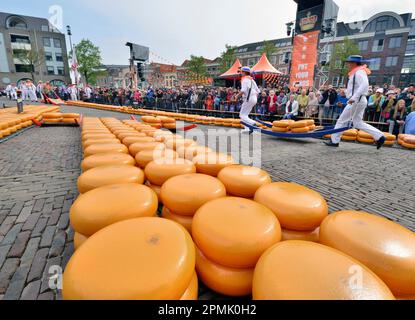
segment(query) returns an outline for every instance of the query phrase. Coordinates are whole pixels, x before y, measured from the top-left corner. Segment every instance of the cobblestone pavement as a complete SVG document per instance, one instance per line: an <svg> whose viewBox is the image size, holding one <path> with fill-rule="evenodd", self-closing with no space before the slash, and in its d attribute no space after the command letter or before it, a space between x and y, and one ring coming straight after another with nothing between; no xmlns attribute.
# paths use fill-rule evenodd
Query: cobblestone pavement
<svg viewBox="0 0 415 320"><path fill-rule="evenodd" d="M80 163L82 156L79 128L51 128L33 128L19 136L0 144L0 299L60 299L60 294L49 289L49 268L55 264L64 268L73 251L73 233L69 227L68 214L71 204L77 196L76 181L80 173ZM379 152L374 147L360 144L346 143L338 149L331 149L323 146L320 140L312 140L292 141L263 137L261 146L263 168L270 172L275 181L291 181L305 185L323 194L328 201L331 212L344 209L359 209L383 216L399 223L415 231L415 172L414 168L415 153L401 148L385 148ZM79 112L88 116L114 116L120 119L130 118L126 115L105 111L64 106L62 112ZM201 299L219 298L217 295L201 287Z"/></svg>

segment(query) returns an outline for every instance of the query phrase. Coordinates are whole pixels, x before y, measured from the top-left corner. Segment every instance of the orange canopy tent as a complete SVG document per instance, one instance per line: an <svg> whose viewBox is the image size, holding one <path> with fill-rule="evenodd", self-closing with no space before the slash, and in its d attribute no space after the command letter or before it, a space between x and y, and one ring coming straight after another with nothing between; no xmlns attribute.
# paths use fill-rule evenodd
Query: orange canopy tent
<svg viewBox="0 0 415 320"><path fill-rule="evenodd" d="M239 59L237 59L233 65L228 71L221 75L220 74L220 78L227 79L232 79L240 78L240 74L238 72L241 67L242 67L241 63Z"/></svg>
<svg viewBox="0 0 415 320"><path fill-rule="evenodd" d="M283 74L283 73L279 71L271 65L271 64L267 58L265 53L264 53L256 65L252 68L252 72L256 75L271 74Z"/></svg>

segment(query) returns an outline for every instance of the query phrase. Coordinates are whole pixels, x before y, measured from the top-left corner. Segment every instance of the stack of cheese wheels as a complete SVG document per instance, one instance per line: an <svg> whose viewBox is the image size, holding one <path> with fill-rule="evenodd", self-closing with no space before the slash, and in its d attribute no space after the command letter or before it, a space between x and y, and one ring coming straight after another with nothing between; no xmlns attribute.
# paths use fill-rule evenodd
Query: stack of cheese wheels
<svg viewBox="0 0 415 320"><path fill-rule="evenodd" d="M134 166L130 165L105 165L107 166L102 166L91 169L83 173L78 179L77 183L79 192L82 194L94 189L104 186L115 184L129 183L133 183L144 184L144 172L140 169Z"/></svg>
<svg viewBox="0 0 415 320"><path fill-rule="evenodd" d="M84 159L81 164L81 167L84 172L97 167L109 165L129 165L133 166L137 164L135 160L132 156L124 153L100 153L98 154L92 155Z"/></svg>
<svg viewBox="0 0 415 320"><path fill-rule="evenodd" d="M272 130L275 132L288 132L290 129L290 124L296 122L293 120L281 120L279 121L275 121L273 122L273 126Z"/></svg>
<svg viewBox="0 0 415 320"><path fill-rule="evenodd" d="M164 141L164 143L166 146L166 148L171 149L176 151L180 148L186 147L195 146L197 145L195 141L191 139L186 139L179 135L174 135L170 136L167 136Z"/></svg>
<svg viewBox="0 0 415 320"><path fill-rule="evenodd" d="M76 249L88 238L100 230L110 225L120 221L136 218L145 217L155 217L158 209L158 202L156 194L149 188L143 185L131 183L132 184L118 184L106 186L92 190L79 196L72 206L70 212L70 218L71 226L78 235L74 240L74 245Z"/></svg>
<svg viewBox="0 0 415 320"><path fill-rule="evenodd" d="M384 132L384 135L386 139L385 144L387 146L393 146L396 142L397 139L396 136L387 132Z"/></svg>
<svg viewBox="0 0 415 320"><path fill-rule="evenodd" d="M253 300L394 300L393 294L382 280L367 267L351 257L339 251L320 244L304 241L284 241L273 246L264 253L256 265L253 282ZM362 239L353 239L357 241Z"/></svg>
<svg viewBox="0 0 415 320"><path fill-rule="evenodd" d="M200 279L211 289L222 294L230 296L246 296L251 293L253 272L256 264L261 255L270 247L281 240L281 227L273 212L264 206L249 199L234 197L226 197L208 202L199 209L193 219L192 234L198 250L196 268Z"/></svg>
<svg viewBox="0 0 415 320"><path fill-rule="evenodd" d="M192 173L196 173L196 169L194 165L191 161L185 159L179 158L159 158L147 164L145 168L145 174L150 184L161 187L169 179L180 175Z"/></svg>
<svg viewBox="0 0 415 320"><path fill-rule="evenodd" d="M399 137L398 141L401 146L405 148L411 149L415 149L415 135L407 134L400 134Z"/></svg>
<svg viewBox="0 0 415 320"><path fill-rule="evenodd" d="M192 160L196 166L197 172L200 173L210 175L216 178L220 171L225 168L235 164L234 158L230 155L219 153L212 152L203 153L199 154Z"/></svg>
<svg viewBox="0 0 415 320"><path fill-rule="evenodd" d="M62 113L58 112L53 112L49 113L44 113L42 116L45 123L58 123L62 122L63 118L63 117Z"/></svg>
<svg viewBox="0 0 415 320"><path fill-rule="evenodd" d="M221 170L218 175L218 179L225 185L226 189L228 195L233 196L245 198L253 198L257 190L261 187L272 182L271 178L267 172L258 168L249 166L239 165L232 165Z"/></svg>
<svg viewBox="0 0 415 320"><path fill-rule="evenodd" d="M197 300L197 279L195 275L195 247L188 232L178 224L165 219L149 217L134 219L122 221L108 226L88 239L72 256L64 272L63 279L63 299L68 300Z"/></svg>
<svg viewBox="0 0 415 320"><path fill-rule="evenodd" d="M289 124L290 131L293 133L305 133L314 130L314 120L303 120L295 122Z"/></svg>
<svg viewBox="0 0 415 320"><path fill-rule="evenodd" d="M159 118L161 121L162 127L168 129L176 129L176 120L173 118L164 116L160 116Z"/></svg>
<svg viewBox="0 0 415 320"><path fill-rule="evenodd" d="M360 143L374 144L375 141L373 137L369 134L361 130L358 133L357 141L362 142Z"/></svg>
<svg viewBox="0 0 415 320"><path fill-rule="evenodd" d="M159 128L163 127L162 126L162 120L160 118L152 116L143 116L141 119L143 122L144 123L152 127Z"/></svg>
<svg viewBox="0 0 415 320"><path fill-rule="evenodd" d="M397 297L411 296L415 295L415 233L399 225L384 218L364 212L348 211L341 211L333 214L326 218L322 224L320 230L320 242L343 252L358 260L378 275L388 286Z"/></svg>
<svg viewBox="0 0 415 320"><path fill-rule="evenodd" d="M80 119L80 114L76 113L64 113L62 114L63 118L62 121L63 123L74 124L79 123Z"/></svg>
<svg viewBox="0 0 415 320"><path fill-rule="evenodd" d="M215 199L221 198L226 196L226 189L222 182L216 178L207 175L199 174L186 174L171 178L164 183L161 189L161 197L164 208L162 214L163 217L177 222L181 224L190 232L191 232L193 217L198 209L203 205L208 202Z"/></svg>
<svg viewBox="0 0 415 320"><path fill-rule="evenodd" d="M318 240L317 236L318 230L322 222L328 216L328 208L327 203L323 197L318 193L308 188L294 183L276 182L260 187L254 197L255 201L264 205L273 211L281 224L283 231L283 240L295 239L304 240Z"/></svg>
<svg viewBox="0 0 415 320"><path fill-rule="evenodd" d="M343 132L342 136L342 140L345 141L356 141L358 134L358 130L354 129L351 129L344 132Z"/></svg>

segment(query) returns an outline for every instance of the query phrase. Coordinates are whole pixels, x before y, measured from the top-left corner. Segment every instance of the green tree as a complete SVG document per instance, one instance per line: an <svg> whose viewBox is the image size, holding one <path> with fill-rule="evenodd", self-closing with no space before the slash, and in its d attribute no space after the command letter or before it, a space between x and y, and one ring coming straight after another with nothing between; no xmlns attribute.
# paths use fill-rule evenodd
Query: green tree
<svg viewBox="0 0 415 320"><path fill-rule="evenodd" d="M229 70L229 69L233 64L237 58L236 53L236 51L237 47L226 44L225 48L227 48L221 54L221 62L220 71L223 73Z"/></svg>
<svg viewBox="0 0 415 320"><path fill-rule="evenodd" d="M20 60L23 65L27 66L26 71L31 74L32 81L34 82L36 81L35 76L35 71L44 63L45 59L45 54L43 50L38 51L32 50L17 49L13 50L13 56L18 59Z"/></svg>
<svg viewBox="0 0 415 320"><path fill-rule="evenodd" d="M359 48L356 42L345 37L344 42L335 44L334 47L329 65L329 69L332 74L346 77L348 74L348 70L345 62L350 55L356 55L360 54Z"/></svg>
<svg viewBox="0 0 415 320"><path fill-rule="evenodd" d="M86 84L96 84L96 79L100 72L101 72L100 67L102 65L101 60L101 53L99 47L95 46L91 41L87 39L83 39L80 43L75 46L76 55L78 62L78 71L84 76Z"/></svg>
<svg viewBox="0 0 415 320"><path fill-rule="evenodd" d="M199 76L203 76L203 77L207 76L207 69L205 63L205 58L202 56L197 56L191 55L190 60L188 64L188 70L192 73Z"/></svg>
<svg viewBox="0 0 415 320"><path fill-rule="evenodd" d="M261 55L265 53L268 59L270 59L270 57L278 52L278 50L275 46L271 41L266 41L264 40L262 47L262 48L260 51Z"/></svg>

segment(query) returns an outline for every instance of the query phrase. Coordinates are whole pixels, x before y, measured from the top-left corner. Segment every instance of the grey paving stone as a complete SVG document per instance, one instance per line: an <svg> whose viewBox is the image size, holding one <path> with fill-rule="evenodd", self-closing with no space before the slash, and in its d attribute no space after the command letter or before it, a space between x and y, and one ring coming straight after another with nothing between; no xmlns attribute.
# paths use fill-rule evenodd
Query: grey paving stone
<svg viewBox="0 0 415 320"><path fill-rule="evenodd" d="M29 217L31 213L33 207L31 206L27 207L24 207L21 211L16 221L16 223L25 223Z"/></svg>
<svg viewBox="0 0 415 320"><path fill-rule="evenodd" d="M8 216L2 223L0 226L0 235L5 236L13 226L15 221L16 221L17 217L15 216Z"/></svg>
<svg viewBox="0 0 415 320"><path fill-rule="evenodd" d="M48 218L40 218L37 222L34 229L32 233L32 237L35 237L42 236L43 231L46 227L48 220Z"/></svg>
<svg viewBox="0 0 415 320"><path fill-rule="evenodd" d="M59 230L55 235L50 249L49 256L51 258L56 257L61 255L64 249L66 241L66 237L67 235L65 231L63 230Z"/></svg>
<svg viewBox="0 0 415 320"><path fill-rule="evenodd" d="M10 258L5 261L0 271L0 294L4 294L6 291L9 285L11 279L13 275L16 271L19 265L19 259L15 258Z"/></svg>
<svg viewBox="0 0 415 320"><path fill-rule="evenodd" d="M40 280L32 282L31 282L28 284L26 286L23 291L21 296L21 300L37 300L39 294L41 282Z"/></svg>
<svg viewBox="0 0 415 320"><path fill-rule="evenodd" d="M45 300L49 301L51 300L55 300L54 293L49 291L50 292L47 292L43 293L38 296L37 300Z"/></svg>
<svg viewBox="0 0 415 320"><path fill-rule="evenodd" d="M54 226L47 226L42 235L42 239L40 245L41 248L46 247L50 247L52 243L54 235L56 231L56 227Z"/></svg>
<svg viewBox="0 0 415 320"><path fill-rule="evenodd" d="M41 215L40 211L35 213L31 213L31 214L28 218L24 224L22 228L23 231L28 231L28 230L32 231L35 227Z"/></svg>
<svg viewBox="0 0 415 320"><path fill-rule="evenodd" d="M6 300L19 300L22 294L23 289L24 289L27 276L28 272L29 272L30 266L26 265L23 265L18 268L14 274L6 291L3 299Z"/></svg>
<svg viewBox="0 0 415 320"><path fill-rule="evenodd" d="M21 232L17 237L15 241L8 254L8 257L16 258L20 258L23 254L26 248L26 246L30 238L31 231L25 231L25 232Z"/></svg>
<svg viewBox="0 0 415 320"><path fill-rule="evenodd" d="M0 271L1 269L1 268L3 264L6 259L8 253L11 247L11 245L3 245L5 246L0 246Z"/></svg>
<svg viewBox="0 0 415 320"><path fill-rule="evenodd" d="M49 252L49 248L44 248L37 251L31 266L30 272L29 272L27 281L30 282L32 281L41 279L47 260L47 257Z"/></svg>
<svg viewBox="0 0 415 320"><path fill-rule="evenodd" d="M22 228L23 225L21 224L17 224L13 226L4 238L2 242L3 245L9 244L13 244L15 241Z"/></svg>

